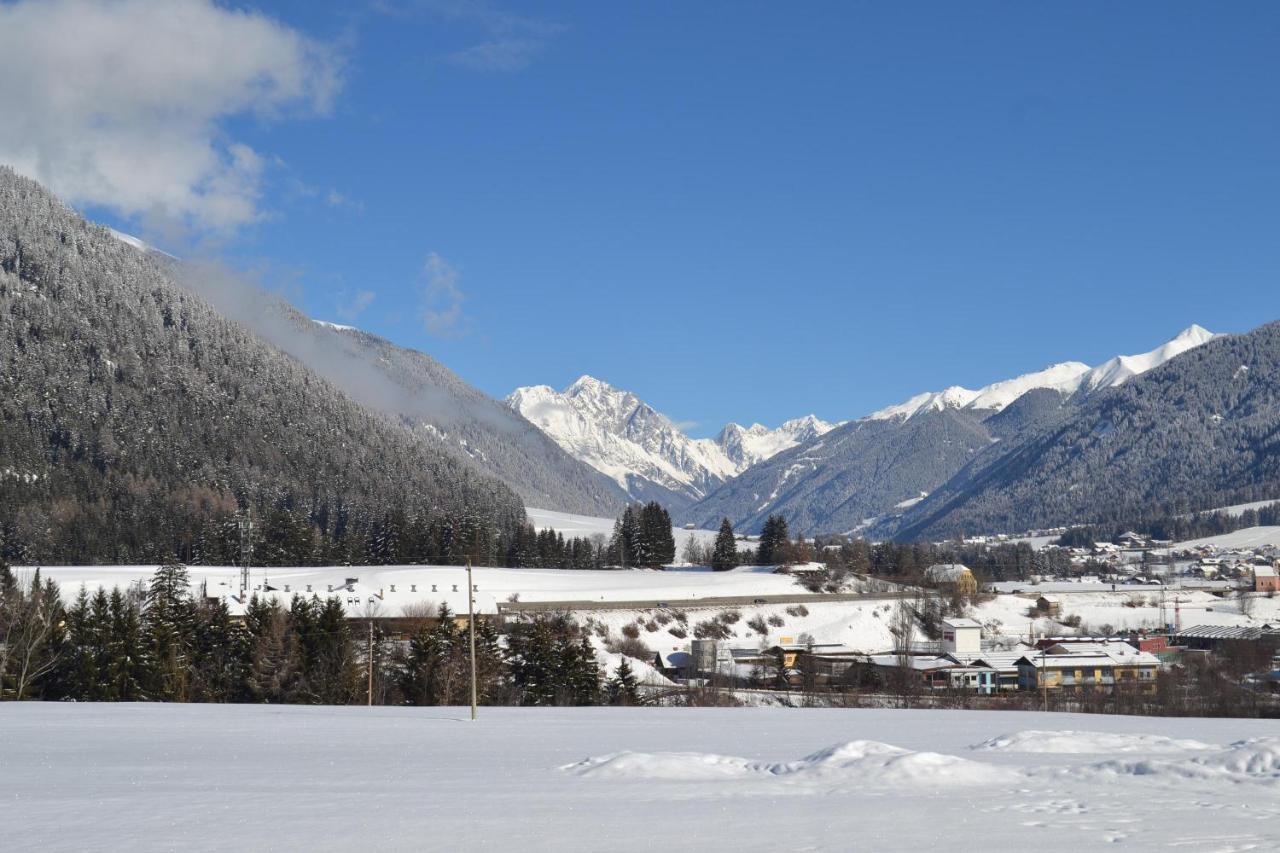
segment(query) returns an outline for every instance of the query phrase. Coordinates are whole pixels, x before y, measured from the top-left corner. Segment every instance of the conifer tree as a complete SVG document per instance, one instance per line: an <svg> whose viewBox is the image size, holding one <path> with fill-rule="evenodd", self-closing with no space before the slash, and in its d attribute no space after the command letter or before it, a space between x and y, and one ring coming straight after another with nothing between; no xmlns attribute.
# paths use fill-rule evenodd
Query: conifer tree
<svg viewBox="0 0 1280 853"><path fill-rule="evenodd" d="M191 663L193 700L205 702L238 702L244 695L248 669L248 647L246 634L242 626L234 624L225 600L203 600L196 609Z"/></svg>
<svg viewBox="0 0 1280 853"><path fill-rule="evenodd" d="M760 565L772 565L785 562L788 556L789 534L787 523L784 517L780 515L770 515L764 523L760 537L757 553L757 560Z"/></svg>
<svg viewBox="0 0 1280 853"><path fill-rule="evenodd" d="M624 657L619 664L614 675L609 681L606 689L608 698L610 704L628 706L640 704L637 680L628 660Z"/></svg>
<svg viewBox="0 0 1280 853"><path fill-rule="evenodd" d="M329 598L315 610L304 666L305 681L312 701L318 704L347 704L359 691L357 684L359 677L349 625L343 605L338 598Z"/></svg>
<svg viewBox="0 0 1280 853"><path fill-rule="evenodd" d="M107 607L111 618L106 633L108 640L106 659L109 663L106 673L109 694L116 701L138 701L151 697L146 686L156 681L157 660L144 628L142 616L137 599L115 587L109 597Z"/></svg>
<svg viewBox="0 0 1280 853"><path fill-rule="evenodd" d="M715 540L711 560L712 570L717 571L723 571L731 569L738 565L737 543L732 526L728 518L724 518L721 524Z"/></svg>
<svg viewBox="0 0 1280 853"><path fill-rule="evenodd" d="M278 603L254 596L246 609L244 623L250 663L246 675L246 689L249 700L258 702L279 703L294 701L300 688L301 670L301 651L287 613Z"/></svg>
<svg viewBox="0 0 1280 853"><path fill-rule="evenodd" d="M173 559L158 567L149 585L143 619L147 649L154 667L155 681L155 698L172 701L186 701L189 697L189 667L196 608L190 594L188 574L185 567Z"/></svg>

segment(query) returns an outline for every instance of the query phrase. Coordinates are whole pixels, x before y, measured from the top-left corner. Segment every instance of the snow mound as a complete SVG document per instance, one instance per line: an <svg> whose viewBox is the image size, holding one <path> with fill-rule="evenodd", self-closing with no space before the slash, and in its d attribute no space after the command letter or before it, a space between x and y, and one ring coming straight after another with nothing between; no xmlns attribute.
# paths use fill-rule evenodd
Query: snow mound
<svg viewBox="0 0 1280 853"><path fill-rule="evenodd" d="M581 776L590 778L683 781L699 781L743 777L751 774L746 759L707 753L684 752L654 753L623 751L582 760L559 769Z"/></svg>
<svg viewBox="0 0 1280 853"><path fill-rule="evenodd" d="M823 781L852 781L915 786L963 782L971 784L998 784L1012 781L1018 775L1013 771L946 754L914 751L875 741L858 740L832 746L795 761L778 763L752 762L742 758L704 753L659 753L621 752L583 760L560 769L585 777L615 779L689 781L735 778L785 779Z"/></svg>
<svg viewBox="0 0 1280 853"><path fill-rule="evenodd" d="M1172 738L1159 735L1092 732L1027 730L992 738L970 747L981 752L993 750L1030 753L1065 754L1155 752L1177 752L1195 750L1214 750L1216 746L1193 740Z"/></svg>
<svg viewBox="0 0 1280 853"><path fill-rule="evenodd" d="M1108 761L1094 766L1089 770L1104 774L1232 781L1241 782L1257 781L1280 785L1280 737L1263 737L1236 742L1216 754L1181 760Z"/></svg>
<svg viewBox="0 0 1280 853"><path fill-rule="evenodd" d="M942 753L912 751L876 741L858 740L826 748L793 763L752 765L758 770L777 776L792 776L802 778L834 778L914 785L960 781L976 784L1007 782L1014 774L1005 769Z"/></svg>

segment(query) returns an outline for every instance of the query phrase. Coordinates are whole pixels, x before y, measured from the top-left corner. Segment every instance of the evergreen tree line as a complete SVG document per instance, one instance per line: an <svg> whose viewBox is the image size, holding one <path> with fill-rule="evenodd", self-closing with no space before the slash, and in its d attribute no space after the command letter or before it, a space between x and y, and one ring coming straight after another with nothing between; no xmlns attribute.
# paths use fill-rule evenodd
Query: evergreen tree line
<svg viewBox="0 0 1280 853"><path fill-rule="evenodd" d="M610 559L614 564L629 567L658 568L675 561L676 549L669 512L656 501L641 505L627 506L622 516L616 520L610 547Z"/></svg>
<svg viewBox="0 0 1280 853"><path fill-rule="evenodd" d="M328 704L366 703L416 705L465 704L469 699L470 658L468 629L443 605L429 618L419 618L407 638L393 637L381 620L349 621L339 599L310 600L295 596L289 605L254 597L241 621L233 618L224 602L192 594L185 567L175 561L160 566L148 585L80 593L68 608L63 605L57 584L35 572L29 582L21 582L8 567L0 563L0 699ZM629 666L620 668L612 679L603 680L588 636L565 616L516 621L503 637L490 619L476 620L477 697L482 704L638 704L638 687Z"/></svg>
<svg viewBox="0 0 1280 853"><path fill-rule="evenodd" d="M928 567L940 563L962 563L971 569L980 581L1024 580L1034 575L1068 575L1072 567L1068 553L1054 550L1036 550L1026 543L962 543L958 542L924 543L872 542L865 539L839 536L817 537L814 546L819 560L830 568L847 572L909 582L918 582Z"/></svg>
<svg viewBox="0 0 1280 853"><path fill-rule="evenodd" d="M812 551L803 537L791 540L787 520L782 515L770 515L764 525L756 547L745 546L738 542L732 523L726 518L722 519L716 536L711 545L704 547L692 535L686 542L683 551L683 559L688 563L711 566L715 571L723 571L745 565L790 565L807 562L813 559Z"/></svg>

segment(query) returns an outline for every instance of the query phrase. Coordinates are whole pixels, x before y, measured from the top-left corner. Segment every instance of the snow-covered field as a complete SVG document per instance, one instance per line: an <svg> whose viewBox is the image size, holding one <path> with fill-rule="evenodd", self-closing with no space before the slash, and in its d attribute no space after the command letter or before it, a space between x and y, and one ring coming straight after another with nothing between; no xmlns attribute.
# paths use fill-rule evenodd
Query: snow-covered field
<svg viewBox="0 0 1280 853"><path fill-rule="evenodd" d="M800 611L788 599L808 594L789 576L745 566L729 572L671 570L569 571L542 569L474 569L477 612L494 614L498 605L517 596L520 602L590 602L613 605L638 602L634 608L591 611L580 614L608 627L615 639L628 622L640 625L640 638L655 651L687 650L688 640L670 633L679 623L654 624L658 604L675 602L687 615L687 628L730 610L739 614L739 620L729 626L733 646L750 647L796 641L806 633L818 643L833 643L868 652L889 649L893 602L882 599L851 601L806 601ZM266 579L284 605L296 594L337 595L351 615L401 616L412 605L445 603L456 612L466 611L466 570L459 567L388 566L254 569L251 583L258 589ZM1161 627L1158 588L1120 587L1117 592L1080 584L1024 586L1024 595L1000 595L969 610L968 615L984 623L986 637L1076 633L1074 629L1047 619L1032 620L1025 614L1037 595L1047 592L1062 605L1061 619L1078 616L1085 632ZM1166 622L1180 615L1182 625L1257 625L1280 622L1280 597L1254 596L1250 615L1241 615L1238 601L1199 591L1165 590ZM43 573L61 583L65 598L73 599L83 583L89 590L148 581L156 567L145 566L43 567ZM188 568L194 587L205 583L212 595L238 592L238 568L193 566ZM701 599L739 598L743 602L730 607L720 603L696 604ZM756 618L776 621L763 634L748 625ZM238 613L243 607L233 598L227 598L231 610ZM359 578L349 592L343 584L349 578Z"/></svg>
<svg viewBox="0 0 1280 853"><path fill-rule="evenodd" d="M1061 605L1061 619L1079 616L1082 621L1081 631L1098 634L1106 625L1117 631L1146 628L1162 628L1159 591L1128 591L1122 586L1118 592L1095 592L1049 595ZM1252 610L1248 616L1241 614L1238 601L1233 597L1221 598L1206 592L1172 590L1165 593L1165 617L1169 623L1180 617L1183 628L1197 625L1254 626L1280 621L1280 597L1251 596ZM971 615L989 628L988 633L1027 634L1031 620L1024 614L1037 597L1002 595L975 608ZM1074 631L1048 619L1036 619L1033 624L1035 633L1070 634Z"/></svg>
<svg viewBox="0 0 1280 853"><path fill-rule="evenodd" d="M1255 526L1224 534L1180 542L1173 546L1174 550L1202 547L1207 547L1219 550L1248 549L1269 546L1280 546L1280 526Z"/></svg>
<svg viewBox="0 0 1280 853"><path fill-rule="evenodd" d="M3 849L55 851L353 850L706 851L901 850L1082 851L1118 844L1129 850L1239 851L1280 849L1280 744L1274 721L1182 719L955 711L736 709L483 709L476 724L460 709L34 704L0 705L0 801L7 805Z"/></svg>
<svg viewBox="0 0 1280 853"><path fill-rule="evenodd" d="M520 602L590 601L595 602L663 601L726 597L806 595L794 577L755 567L744 567L726 572L695 570L582 570L474 568L477 612L493 614L498 604L517 596ZM253 568L251 575L252 589L288 604L294 594L338 595L351 615L363 615L370 606L382 617L400 616L408 605L447 603L455 612L466 611L466 567L432 566L333 567ZM42 574L59 582L67 599L74 598L82 584L92 590L148 581L156 569L156 565L41 567ZM239 568L192 566L187 568L194 588L206 583L210 595L239 594ZM33 567L17 567L18 573L30 573ZM344 581L356 578L348 592ZM239 605L231 599L232 612L238 612ZM261 592L264 583L273 589L268 593Z"/></svg>
<svg viewBox="0 0 1280 853"><path fill-rule="evenodd" d="M1204 513L1224 513L1231 516L1241 516L1245 511L1252 510L1257 510L1271 505L1280 502L1280 498L1272 498L1272 499L1239 504L1212 509L1201 511Z"/></svg>

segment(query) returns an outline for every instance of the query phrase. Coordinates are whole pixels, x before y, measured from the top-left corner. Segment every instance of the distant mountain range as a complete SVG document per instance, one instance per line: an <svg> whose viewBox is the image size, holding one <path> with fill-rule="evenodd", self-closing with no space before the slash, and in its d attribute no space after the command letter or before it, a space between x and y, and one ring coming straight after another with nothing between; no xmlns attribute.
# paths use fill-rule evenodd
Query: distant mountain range
<svg viewBox="0 0 1280 853"><path fill-rule="evenodd" d="M794 529L812 532L893 532L887 521L916 506L994 444L1008 441L1067 415L1092 396L1119 385L1213 339L1213 333L1193 325L1163 345L1145 354L1116 357L1094 368L1079 362L1068 362L973 390L957 386L920 395L847 423L817 439L799 445L749 469L710 494L687 511L691 521L708 524L726 516L744 529L757 529L770 513L786 516Z"/></svg>
<svg viewBox="0 0 1280 853"><path fill-rule="evenodd" d="M1212 333L1195 324L1150 352L1113 358L1095 367L1079 362L1065 362L973 390L958 386L921 394L852 421L832 425L811 416L790 421L775 430L730 424L713 439L690 439L672 421L635 396L586 375L561 392L543 385L517 389L506 401L571 455L610 477L633 498L662 500L682 519L710 527L726 516L740 529L757 530L770 513L787 517L793 529L808 532L854 532L907 536L926 535L946 526L943 517L967 517L956 508L966 500L961 481L1028 439L1085 411L1090 402L1215 339ZM1017 525L1017 511L998 516L999 525ZM988 485L983 500L992 503L1000 488ZM973 524L997 523L994 510ZM949 510L935 517L945 495Z"/></svg>
<svg viewBox="0 0 1280 853"><path fill-rule="evenodd" d="M636 396L590 376L583 376L562 391L543 385L518 388L506 399L509 406L542 430L569 454L609 477L634 500L658 500L678 514L740 472L785 450L824 434L835 426L811 415L786 422L775 430L757 424L747 427L729 423L714 439L691 439L669 419Z"/></svg>
<svg viewBox="0 0 1280 853"><path fill-rule="evenodd" d="M938 538L973 531L1016 531L1072 523L1132 523L1225 505L1274 497L1280 481L1280 323L1271 323L1246 334L1216 337L1195 348L1173 347L1152 357L1129 358L1109 365L1104 384L1083 387L1065 411L980 452L948 482L878 532L905 539Z"/></svg>

